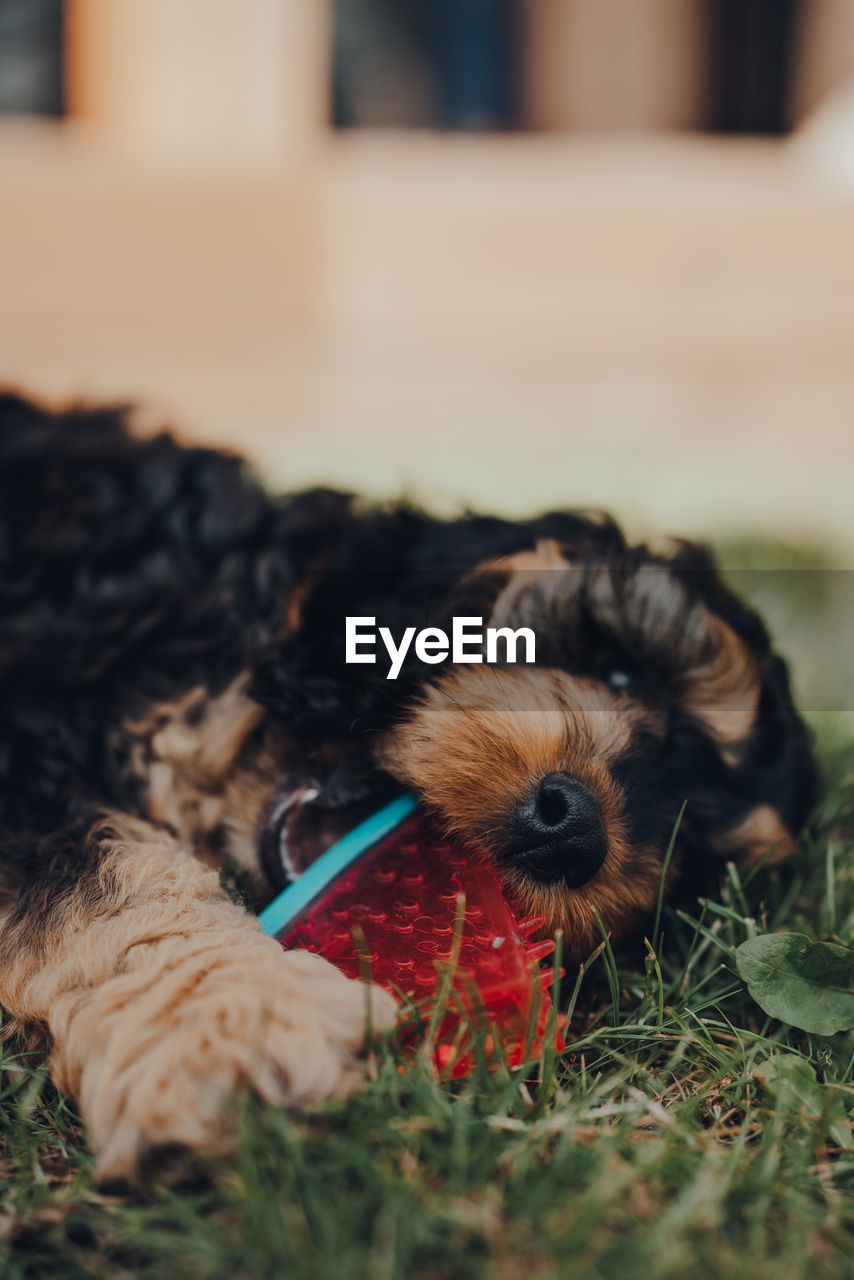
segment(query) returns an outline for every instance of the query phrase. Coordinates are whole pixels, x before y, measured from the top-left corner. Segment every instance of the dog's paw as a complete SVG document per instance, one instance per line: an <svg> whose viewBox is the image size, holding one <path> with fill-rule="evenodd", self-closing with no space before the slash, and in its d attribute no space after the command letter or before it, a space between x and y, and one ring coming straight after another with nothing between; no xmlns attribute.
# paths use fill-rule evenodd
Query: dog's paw
<svg viewBox="0 0 854 1280"><path fill-rule="evenodd" d="M108 1037L101 1034L102 1051L88 1056L77 1091L97 1160L96 1176L101 1180L134 1179L142 1161L160 1149L191 1148L223 1149L231 1138L224 1105L229 1095L247 1088L270 1103L299 1107L348 1096L364 1080L366 1031L383 1032L395 1025L396 1002L386 991L348 979L324 959L306 952L285 952L269 939L254 937L241 954L211 955L205 949L182 957L174 967L160 972L148 990L138 991L120 1007L98 1012L110 1024Z"/></svg>

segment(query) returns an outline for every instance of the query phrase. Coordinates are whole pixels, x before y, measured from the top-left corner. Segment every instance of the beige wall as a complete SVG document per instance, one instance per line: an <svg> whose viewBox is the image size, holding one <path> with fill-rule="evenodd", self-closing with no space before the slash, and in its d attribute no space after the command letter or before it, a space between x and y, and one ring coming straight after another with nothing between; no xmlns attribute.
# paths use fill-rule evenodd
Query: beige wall
<svg viewBox="0 0 854 1280"><path fill-rule="evenodd" d="M464 503L516 513L547 505L612 506L635 531L701 533L737 528L789 538L812 536L854 549L851 477L854 472L854 205L814 184L779 144L664 139L458 138L350 135L329 144L311 165L274 176L185 169L117 153L97 138L61 129L0 130L0 280L0 379L55 397L119 398L145 405L147 422L165 416L188 434L246 450L275 486L331 483L374 494L410 493L445 510Z"/></svg>

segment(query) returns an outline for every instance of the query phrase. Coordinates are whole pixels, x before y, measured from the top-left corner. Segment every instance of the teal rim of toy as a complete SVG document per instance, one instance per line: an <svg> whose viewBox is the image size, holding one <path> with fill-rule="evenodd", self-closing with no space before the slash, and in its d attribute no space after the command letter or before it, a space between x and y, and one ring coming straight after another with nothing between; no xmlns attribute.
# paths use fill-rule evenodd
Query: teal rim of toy
<svg viewBox="0 0 854 1280"><path fill-rule="evenodd" d="M392 831L416 807L417 799L409 794L399 797L366 819L336 842L311 865L301 876L278 895L259 915L259 921L265 933L271 936L279 935L296 917L307 906L364 852Z"/></svg>

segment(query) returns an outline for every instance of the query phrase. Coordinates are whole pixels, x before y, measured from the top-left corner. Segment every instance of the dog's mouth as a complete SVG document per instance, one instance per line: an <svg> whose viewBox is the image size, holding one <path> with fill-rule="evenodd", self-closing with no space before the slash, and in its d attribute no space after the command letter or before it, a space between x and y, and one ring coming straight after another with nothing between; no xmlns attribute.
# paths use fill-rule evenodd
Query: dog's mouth
<svg viewBox="0 0 854 1280"><path fill-rule="evenodd" d="M289 780L278 787L273 795L261 834L260 855L263 869L271 886L278 892L294 881L339 839L373 812L380 800L374 792L347 803L331 803L322 782L309 778L296 782Z"/></svg>

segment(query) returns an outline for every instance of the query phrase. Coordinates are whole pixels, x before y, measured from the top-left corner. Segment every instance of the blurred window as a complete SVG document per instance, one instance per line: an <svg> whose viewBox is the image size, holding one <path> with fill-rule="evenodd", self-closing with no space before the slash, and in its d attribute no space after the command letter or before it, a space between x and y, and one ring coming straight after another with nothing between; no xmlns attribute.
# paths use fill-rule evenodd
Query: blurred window
<svg viewBox="0 0 854 1280"><path fill-rule="evenodd" d="M456 129L504 129L519 125L517 97L518 51L517 6L514 0L336 0L334 10L333 123L338 127L365 126L426 126Z"/></svg>
<svg viewBox="0 0 854 1280"><path fill-rule="evenodd" d="M335 127L416 126L456 129L694 128L733 133L785 133L791 126L792 87L803 0L334 0L333 121Z"/></svg>
<svg viewBox="0 0 854 1280"><path fill-rule="evenodd" d="M793 126L794 84L803 65L810 18L819 11L802 0L300 0L332 6L333 24L331 121L336 128L390 126L469 130L703 129L715 132L781 134ZM0 113L59 116L65 114L64 43L64 0L0 0ZM186 31L206 27L204 5L187 5L183 33L187 59L205 59L204 31L191 43ZM836 4L836 20L827 8L824 62L845 39ZM90 12L111 19L120 0L101 0ZM253 0L232 0L236 23L250 10ZM832 78L823 66L811 67L812 79L820 85ZM110 42L101 43L92 66L109 80L108 69L96 66ZM179 14L185 0L168 0Z"/></svg>
<svg viewBox="0 0 854 1280"><path fill-rule="evenodd" d="M0 113L62 115L64 108L63 61L63 0L0 0Z"/></svg>
<svg viewBox="0 0 854 1280"><path fill-rule="evenodd" d="M711 0L709 59L710 80L709 125L714 131L733 133L780 134L791 126L791 100L800 0Z"/></svg>

